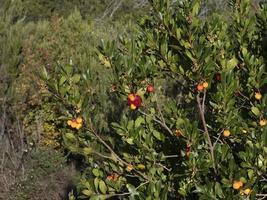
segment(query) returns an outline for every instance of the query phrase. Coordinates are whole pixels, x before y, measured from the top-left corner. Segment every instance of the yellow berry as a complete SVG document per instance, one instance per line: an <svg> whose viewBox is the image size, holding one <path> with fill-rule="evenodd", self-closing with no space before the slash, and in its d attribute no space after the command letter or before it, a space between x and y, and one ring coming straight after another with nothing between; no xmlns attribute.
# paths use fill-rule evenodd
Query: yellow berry
<svg viewBox="0 0 267 200"><path fill-rule="evenodd" d="M202 84L204 88L207 88L209 86L208 82L205 82Z"/></svg>
<svg viewBox="0 0 267 200"><path fill-rule="evenodd" d="M265 119L261 119L259 123L261 127L262 126L265 126L267 124L267 120Z"/></svg>
<svg viewBox="0 0 267 200"><path fill-rule="evenodd" d="M244 194L249 195L252 191L250 188L246 188L248 189L243 190Z"/></svg>
<svg viewBox="0 0 267 200"><path fill-rule="evenodd" d="M72 123L72 120L68 120L67 123L70 127Z"/></svg>
<svg viewBox="0 0 267 200"><path fill-rule="evenodd" d="M81 117L78 117L76 120L77 123L81 124L83 120L82 119Z"/></svg>
<svg viewBox="0 0 267 200"><path fill-rule="evenodd" d="M82 126L82 124L76 124L76 127L75 127L78 131Z"/></svg>
<svg viewBox="0 0 267 200"><path fill-rule="evenodd" d="M224 130L223 133L224 137L229 137L231 133L229 130Z"/></svg>
<svg viewBox="0 0 267 200"><path fill-rule="evenodd" d="M262 96L260 92L256 92L255 95L255 99L259 100L263 97Z"/></svg>
<svg viewBox="0 0 267 200"><path fill-rule="evenodd" d="M137 108L134 104L131 104L130 107L133 111L134 110Z"/></svg>

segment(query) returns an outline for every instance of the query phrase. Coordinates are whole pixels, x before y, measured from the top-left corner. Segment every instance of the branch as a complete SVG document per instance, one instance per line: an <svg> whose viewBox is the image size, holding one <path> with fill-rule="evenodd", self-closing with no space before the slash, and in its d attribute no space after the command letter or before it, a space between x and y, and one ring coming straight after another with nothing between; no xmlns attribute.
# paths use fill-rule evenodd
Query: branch
<svg viewBox="0 0 267 200"><path fill-rule="evenodd" d="M180 156L178 155L165 155L167 156L164 156L162 157L167 159L168 158L178 158Z"/></svg>
<svg viewBox="0 0 267 200"><path fill-rule="evenodd" d="M258 197L257 200L262 200L267 199L267 194L256 194L256 197Z"/></svg>
<svg viewBox="0 0 267 200"><path fill-rule="evenodd" d="M215 148L215 147L218 142L219 141L223 142L220 140L220 138L223 132L223 129L219 134L214 143L213 144L213 148Z"/></svg>
<svg viewBox="0 0 267 200"><path fill-rule="evenodd" d="M91 123L90 124L90 129L92 130L88 130L94 134L94 135L99 141L100 142L111 152L111 154L115 156L117 160L118 161L124 165L131 165L119 157L119 155L104 141L94 129ZM146 175L139 171L134 168L133 171L140 175L142 177L146 180L150 180L149 179Z"/></svg>
<svg viewBox="0 0 267 200"><path fill-rule="evenodd" d="M199 111L200 116L201 118L202 124L204 128L204 132L207 138L210 152L213 166L215 173L217 173L216 167L215 165L214 148L213 144L212 143L208 130L205 118L205 116L203 108L203 104L206 91L204 93L203 101L201 105L201 102L199 94L197 94L197 100Z"/></svg>
<svg viewBox="0 0 267 200"><path fill-rule="evenodd" d="M157 100L156 101L157 109L158 109L161 119L164 125L165 124L166 126L165 120L160 107ZM157 97L157 99L158 99L158 98Z"/></svg>
<svg viewBox="0 0 267 200"><path fill-rule="evenodd" d="M124 193L114 194L106 195L107 198L109 198L117 196L125 196L130 195L134 192L128 192ZM137 187L136 187L134 191L136 191L141 187L149 183L149 181L145 181L147 182L142 183Z"/></svg>
<svg viewBox="0 0 267 200"><path fill-rule="evenodd" d="M139 112L147 117L149 117L153 119L153 120L159 124L160 124L172 137L173 133L171 130L166 124L159 120L154 117L151 116L140 110L137 111Z"/></svg>

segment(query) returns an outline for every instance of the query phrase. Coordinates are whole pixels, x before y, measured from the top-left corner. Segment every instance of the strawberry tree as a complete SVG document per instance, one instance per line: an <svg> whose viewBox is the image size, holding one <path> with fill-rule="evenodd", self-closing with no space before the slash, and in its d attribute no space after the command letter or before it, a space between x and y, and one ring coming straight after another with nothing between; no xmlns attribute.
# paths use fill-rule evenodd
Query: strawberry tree
<svg viewBox="0 0 267 200"><path fill-rule="evenodd" d="M129 199L259 199L266 197L267 136L266 51L264 45L266 30L267 11L264 5L254 10L249 0L233 1L226 15L214 13L204 17L200 14L204 2L199 0L188 1L150 0L151 12L141 20L139 31L131 36L121 36L117 42L102 42L98 50L98 57L110 76L112 91L108 90L102 98L96 92L95 97L101 99L97 105L101 107L96 110L90 109L94 102L90 93L86 88L93 84L97 88L99 83L93 77L89 78L84 70L79 70L70 66L68 78L62 78L65 70L63 66L55 73L50 74L44 71L44 79L52 84L50 91L56 96L63 111L69 115L68 119L63 117L62 128L64 144L73 154L83 154L85 169L77 189L79 199L106 199L110 198ZM103 118L108 124L108 128L100 128L94 116ZM75 104L79 109L75 111Z"/></svg>

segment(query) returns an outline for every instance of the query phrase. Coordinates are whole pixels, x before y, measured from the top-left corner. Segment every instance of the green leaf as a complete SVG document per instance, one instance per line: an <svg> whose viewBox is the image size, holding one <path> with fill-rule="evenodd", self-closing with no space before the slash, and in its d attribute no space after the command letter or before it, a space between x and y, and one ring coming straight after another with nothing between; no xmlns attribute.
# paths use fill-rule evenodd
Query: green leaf
<svg viewBox="0 0 267 200"><path fill-rule="evenodd" d="M67 78L64 76L62 76L59 81L59 85L62 86L66 80Z"/></svg>
<svg viewBox="0 0 267 200"><path fill-rule="evenodd" d="M87 147L83 148L83 150L84 154L89 155L92 153L92 148L90 147Z"/></svg>
<svg viewBox="0 0 267 200"><path fill-rule="evenodd" d="M195 5L194 3L192 10L192 15L197 15L198 11L199 11L200 5L198 1L195 1Z"/></svg>
<svg viewBox="0 0 267 200"><path fill-rule="evenodd" d="M133 140L135 139L131 138L128 138L127 137L126 142L131 145L134 144Z"/></svg>
<svg viewBox="0 0 267 200"><path fill-rule="evenodd" d="M157 139L161 141L165 139L164 138L161 133L156 130L153 130L153 136Z"/></svg>
<svg viewBox="0 0 267 200"><path fill-rule="evenodd" d="M176 38L178 41L181 37L181 30L182 29L178 28L176 30Z"/></svg>
<svg viewBox="0 0 267 200"><path fill-rule="evenodd" d="M90 190L83 190L82 193L83 194L89 197L92 195L92 191Z"/></svg>
<svg viewBox="0 0 267 200"><path fill-rule="evenodd" d="M178 193L185 197L187 193L185 189L183 188L179 188Z"/></svg>
<svg viewBox="0 0 267 200"><path fill-rule="evenodd" d="M72 141L76 139L76 138L73 133L66 133L65 136L68 140L72 140Z"/></svg>
<svg viewBox="0 0 267 200"><path fill-rule="evenodd" d="M97 177L100 176L100 171L97 169L93 169L92 172L94 175L95 176Z"/></svg>
<svg viewBox="0 0 267 200"><path fill-rule="evenodd" d="M100 179L96 178L94 180L94 184L96 191L98 188L99 184L99 180Z"/></svg>
<svg viewBox="0 0 267 200"><path fill-rule="evenodd" d="M99 188L100 190L103 194L107 194L106 193L108 189L104 181L102 180L100 180L99 184Z"/></svg>
<svg viewBox="0 0 267 200"><path fill-rule="evenodd" d="M229 70L234 69L237 64L238 64L238 60L234 57L232 59L227 62L227 69Z"/></svg>
<svg viewBox="0 0 267 200"><path fill-rule="evenodd" d="M224 197L223 192L221 188L221 186L217 181L215 184L215 194L219 196L221 198L223 198Z"/></svg>
<svg viewBox="0 0 267 200"><path fill-rule="evenodd" d="M135 128L141 127L139 126L145 122L144 118L140 116L141 117L138 117L135 121Z"/></svg>
<svg viewBox="0 0 267 200"><path fill-rule="evenodd" d="M79 74L75 74L72 78L73 79L71 79L74 84L78 83L80 80L80 75Z"/></svg>
<svg viewBox="0 0 267 200"><path fill-rule="evenodd" d="M254 115L259 116L260 116L260 110L256 107L252 106L254 107L251 107L251 110Z"/></svg>

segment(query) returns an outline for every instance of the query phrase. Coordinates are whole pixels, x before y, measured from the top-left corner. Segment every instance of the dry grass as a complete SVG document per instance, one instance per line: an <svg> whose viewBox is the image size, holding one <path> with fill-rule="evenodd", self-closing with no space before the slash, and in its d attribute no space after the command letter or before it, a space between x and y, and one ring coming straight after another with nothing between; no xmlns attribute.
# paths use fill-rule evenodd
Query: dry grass
<svg viewBox="0 0 267 200"><path fill-rule="evenodd" d="M22 148L21 147L14 148L13 142L5 134L0 143L0 156L1 154L0 163L0 200L62 200L67 199L68 192L73 188L74 177L77 177L77 172L73 166L66 164L63 154L53 149L45 149L39 148L30 150L26 147Z"/></svg>

